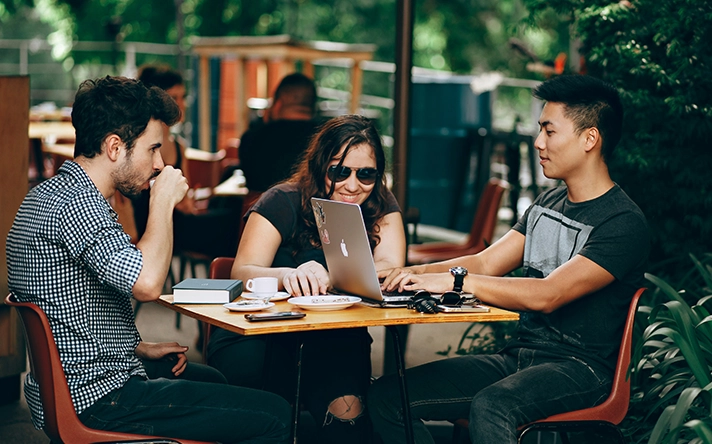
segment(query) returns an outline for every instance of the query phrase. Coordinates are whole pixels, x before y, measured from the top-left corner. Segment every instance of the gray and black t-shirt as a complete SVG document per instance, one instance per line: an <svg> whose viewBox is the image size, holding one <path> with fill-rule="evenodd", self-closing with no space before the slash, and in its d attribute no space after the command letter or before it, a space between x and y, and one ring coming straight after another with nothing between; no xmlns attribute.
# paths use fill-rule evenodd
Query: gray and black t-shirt
<svg viewBox="0 0 712 444"><path fill-rule="evenodd" d="M626 316L633 293L643 284L643 274L649 250L649 235L645 217L637 206L619 186L615 185L607 193L590 201L575 203L568 200L566 187L555 188L540 195L513 228L526 236L523 263L524 277L544 278L557 268L579 254L589 259L605 269L615 277L614 282L600 290L580 298L549 314L534 312L522 313L516 338L508 345L547 350L554 353L579 358L593 365L598 364L612 370L615 366Z"/></svg>

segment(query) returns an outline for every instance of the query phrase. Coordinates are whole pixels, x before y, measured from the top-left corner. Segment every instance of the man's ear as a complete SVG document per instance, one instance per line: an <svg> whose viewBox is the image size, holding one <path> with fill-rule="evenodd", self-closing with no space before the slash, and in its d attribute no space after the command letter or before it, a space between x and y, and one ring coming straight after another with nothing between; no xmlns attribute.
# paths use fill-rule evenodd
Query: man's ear
<svg viewBox="0 0 712 444"><path fill-rule="evenodd" d="M599 130L595 127L591 127L584 131L585 141L585 150L590 151L598 146L600 148L601 143L601 139Z"/></svg>
<svg viewBox="0 0 712 444"><path fill-rule="evenodd" d="M121 151L125 149L125 145L119 136L115 134L110 134L105 138L103 143L106 154L110 160L115 161L119 159Z"/></svg>

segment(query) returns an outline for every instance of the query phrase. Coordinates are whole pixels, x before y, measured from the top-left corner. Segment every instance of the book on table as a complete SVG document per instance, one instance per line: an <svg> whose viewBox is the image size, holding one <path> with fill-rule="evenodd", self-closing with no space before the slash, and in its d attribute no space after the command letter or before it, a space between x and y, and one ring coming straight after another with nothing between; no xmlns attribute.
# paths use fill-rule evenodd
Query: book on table
<svg viewBox="0 0 712 444"><path fill-rule="evenodd" d="M212 279L188 278L173 286L174 303L185 304L222 304L229 303L241 295L243 288L243 284L241 280L227 279Z"/></svg>

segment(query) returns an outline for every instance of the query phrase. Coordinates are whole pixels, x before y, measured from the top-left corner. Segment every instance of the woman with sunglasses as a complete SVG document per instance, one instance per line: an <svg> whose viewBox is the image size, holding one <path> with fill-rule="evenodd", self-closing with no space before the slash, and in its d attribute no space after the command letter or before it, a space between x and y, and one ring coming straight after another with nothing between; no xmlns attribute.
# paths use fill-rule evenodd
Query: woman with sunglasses
<svg viewBox="0 0 712 444"><path fill-rule="evenodd" d="M325 294L330 286L329 278L310 199L316 197L357 204L361 206L377 270L403 265L406 245L402 219L398 205L385 183L385 157L380 137L372 124L363 116L345 115L326 122L312 139L303 159L290 179L269 189L248 212L244 231L240 241L231 276L244 282L251 278L269 276L278 278L280 289L294 296ZM365 399L371 376L370 350L371 338L366 328L245 337L222 330L215 331L211 336L207 351L208 363L220 369L231 384L272 390L290 399L294 392L295 352L299 341L304 341L301 390L303 402L319 427L319 443L368 443L371 439L370 421L365 411Z"/></svg>

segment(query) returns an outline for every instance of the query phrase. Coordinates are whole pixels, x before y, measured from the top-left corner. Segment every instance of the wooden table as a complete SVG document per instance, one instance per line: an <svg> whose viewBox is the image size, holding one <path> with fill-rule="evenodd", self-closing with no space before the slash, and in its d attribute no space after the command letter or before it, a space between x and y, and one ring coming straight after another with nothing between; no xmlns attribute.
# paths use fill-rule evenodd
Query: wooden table
<svg viewBox="0 0 712 444"><path fill-rule="evenodd" d="M55 145L59 141L63 145L67 145L75 140L75 129L70 121L29 121L28 133L30 140L30 147L37 171L37 178L40 182L45 179L44 174L44 163L43 154L47 145ZM69 158L73 158L73 147L72 152ZM59 153L50 153L54 155Z"/></svg>
<svg viewBox="0 0 712 444"><path fill-rule="evenodd" d="M275 306L260 312L301 311L307 314L305 318L251 323L244 318L244 312L232 312L218 304L208 305L189 304L173 305L173 295L163 295L156 301L161 305L188 316L218 327L246 336L279 333L380 326L385 326L392 335L396 357L396 364L404 413L406 441L413 444L413 435L405 374L404 354L401 349L397 326L406 325L463 322L488 322L515 321L520 318L517 313L497 308L492 306L489 313L451 313L425 314L404 308L374 308L358 304L343 310L333 311L324 311L302 310L285 301L276 302ZM293 437L295 444L297 439L297 421L299 413L299 385L300 375L298 371L294 412ZM298 355L298 368L301 369L301 345Z"/></svg>
<svg viewBox="0 0 712 444"><path fill-rule="evenodd" d="M55 138L53 142L57 140L75 140L75 130L71 122L67 121L31 121L29 124L29 137L32 139L40 139Z"/></svg>

